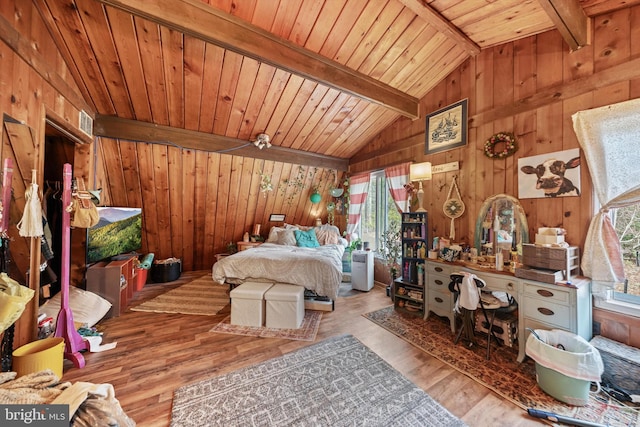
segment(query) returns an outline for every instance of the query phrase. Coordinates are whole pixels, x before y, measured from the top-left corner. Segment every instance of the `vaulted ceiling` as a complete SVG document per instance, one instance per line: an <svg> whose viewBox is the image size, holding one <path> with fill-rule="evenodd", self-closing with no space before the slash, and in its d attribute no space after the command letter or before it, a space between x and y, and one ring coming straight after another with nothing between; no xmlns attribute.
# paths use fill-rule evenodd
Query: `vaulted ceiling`
<svg viewBox="0 0 640 427"><path fill-rule="evenodd" d="M634 3L606 0L177 0L33 0L62 52L88 107L96 114L95 134L116 138L176 144L183 147L214 151L236 150L236 154L282 161L290 158L301 164L323 165L339 169L373 137L401 116L417 119L424 116L419 100L459 65L482 49L557 28L566 40L567 49L576 49L589 42L591 16ZM261 132L271 136L272 149L257 150L248 145Z"/></svg>

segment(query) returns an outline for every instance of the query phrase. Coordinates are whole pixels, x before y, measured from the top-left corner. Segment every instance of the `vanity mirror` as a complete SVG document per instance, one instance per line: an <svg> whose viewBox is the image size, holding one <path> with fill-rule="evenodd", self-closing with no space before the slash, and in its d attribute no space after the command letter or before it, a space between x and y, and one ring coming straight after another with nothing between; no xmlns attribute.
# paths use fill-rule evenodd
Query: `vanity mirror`
<svg viewBox="0 0 640 427"><path fill-rule="evenodd" d="M505 194L497 194L486 199L482 205L478 214L475 230L474 246L480 253L492 255L502 250L508 253L516 246L521 253L521 243L528 243L528 224L523 208L515 197Z"/></svg>

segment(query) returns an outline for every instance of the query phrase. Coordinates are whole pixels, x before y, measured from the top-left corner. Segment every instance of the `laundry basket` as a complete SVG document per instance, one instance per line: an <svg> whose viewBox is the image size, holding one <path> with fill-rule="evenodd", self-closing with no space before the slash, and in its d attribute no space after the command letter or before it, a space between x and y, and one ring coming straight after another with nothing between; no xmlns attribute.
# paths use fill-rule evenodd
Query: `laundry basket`
<svg viewBox="0 0 640 427"><path fill-rule="evenodd" d="M599 385L604 367L599 351L582 337L563 330L553 329L555 330L534 330L529 336L526 342L526 354L536 362L536 374L539 387L548 394L561 401L576 406L583 406L588 403L591 382L595 382Z"/></svg>

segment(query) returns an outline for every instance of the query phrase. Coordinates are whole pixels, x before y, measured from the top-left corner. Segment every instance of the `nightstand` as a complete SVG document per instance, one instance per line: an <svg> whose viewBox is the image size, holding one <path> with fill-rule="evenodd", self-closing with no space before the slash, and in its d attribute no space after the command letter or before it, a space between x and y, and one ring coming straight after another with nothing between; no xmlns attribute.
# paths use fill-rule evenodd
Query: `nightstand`
<svg viewBox="0 0 640 427"><path fill-rule="evenodd" d="M241 241L237 242L237 249L238 251L242 251L248 249L259 246L263 243L261 242L248 242Z"/></svg>

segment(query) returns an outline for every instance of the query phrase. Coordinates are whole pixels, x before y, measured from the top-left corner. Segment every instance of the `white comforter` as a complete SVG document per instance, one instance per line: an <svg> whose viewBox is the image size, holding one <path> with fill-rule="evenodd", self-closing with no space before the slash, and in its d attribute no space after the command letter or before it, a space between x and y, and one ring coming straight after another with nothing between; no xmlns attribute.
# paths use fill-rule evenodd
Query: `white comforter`
<svg viewBox="0 0 640 427"><path fill-rule="evenodd" d="M265 243L260 246L245 250L224 258L216 262L213 267L213 280L221 284L249 280L269 281L299 285L315 292L319 295L336 299L339 287L342 280L342 258L345 248L340 245L325 245L315 248L309 248Z"/></svg>

